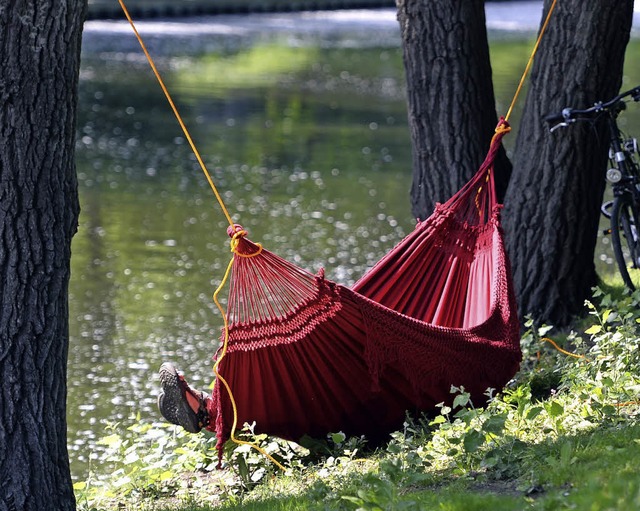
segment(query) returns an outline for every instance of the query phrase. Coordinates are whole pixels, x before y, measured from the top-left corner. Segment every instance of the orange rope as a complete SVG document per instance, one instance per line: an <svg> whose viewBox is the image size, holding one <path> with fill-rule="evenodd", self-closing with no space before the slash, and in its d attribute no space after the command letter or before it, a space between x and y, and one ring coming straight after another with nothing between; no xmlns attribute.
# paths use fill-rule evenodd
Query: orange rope
<svg viewBox="0 0 640 511"><path fill-rule="evenodd" d="M559 347L557 343L551 339L546 337L539 339L542 341L550 343L556 350L568 356L579 359L583 359L588 362L591 362L585 356L569 352Z"/></svg>
<svg viewBox="0 0 640 511"><path fill-rule="evenodd" d="M135 25L123 0L118 0L121 7L150 65L152 70L162 89L171 108L202 170L229 224L233 226L234 224L228 211L198 150L178 110L162 78Z"/></svg>
<svg viewBox="0 0 640 511"><path fill-rule="evenodd" d="M524 84L525 80L531 68L535 54L536 54L543 36L547 28L551 18L551 15L555 8L557 0L553 0L537 39L521 77L520 81L504 119L507 123ZM512 129L509 127L505 127L501 122L496 128L495 133L491 140L490 147L493 145L495 138L501 133ZM480 215L482 214L478 199L483 187L480 185L475 200L477 209ZM487 172L486 183L489 179L493 167L490 167Z"/></svg>
<svg viewBox="0 0 640 511"><path fill-rule="evenodd" d="M121 7L132 28L134 33L173 112L220 206L229 224L233 227L234 223L196 146L170 94L128 11L123 0L118 0ZM230 386L226 380L219 372L219 366L227 351L229 336L229 329L227 315L225 310L218 300L218 295L225 285L230 275L234 260L232 256L224 276L213 296L213 300L221 313L224 323L224 338L221 353L214 365L214 373L216 377L224 386L229 396L233 411L233 422L229 438L238 445L248 445L262 454L282 470L286 471L285 467L258 445L254 443L238 439L235 435L237 428L238 418L237 405ZM241 254L237 252L237 246L239 242L239 237L246 235L246 231L242 230L235 233L231 240L231 251L235 254L242 257L254 257L262 253L262 244L257 244L259 250L251 254Z"/></svg>
<svg viewBox="0 0 640 511"><path fill-rule="evenodd" d="M576 358L585 360L587 362L592 362L584 356L569 352L559 347L557 343L550 338L544 337L539 340L550 343L556 350L568 356ZM636 405L640 405L640 400L634 400L632 401L628 401L620 403L614 403L613 406L620 407L631 406Z"/></svg>
<svg viewBox="0 0 640 511"><path fill-rule="evenodd" d="M640 401L636 400L634 401L630 401L619 403L615 403L614 406L621 407L628 406L639 405L640 403Z"/></svg>
<svg viewBox="0 0 640 511"><path fill-rule="evenodd" d="M511 114L517 99L524 85L525 79L529 72L533 62L534 57L537 51L543 35L547 28L553 11L558 0L554 0L548 12L537 39L532 52L526 66L518 86L504 120L508 120Z"/></svg>
<svg viewBox="0 0 640 511"><path fill-rule="evenodd" d="M282 470L286 472L286 468L256 443L246 441L238 439L235 435L237 429L238 417L237 405L230 386L226 380L219 372L219 367L227 352L229 337L228 319L225 311L218 299L218 295L225 285L230 275L234 260L233 257L228 265L224 276L220 284L214 293L213 300L220 311L222 315L224 323L224 338L220 354L214 365L214 373L216 377L224 386L228 394L232 406L233 414L233 421L230 435L230 439L235 443L239 445L247 445L254 449L266 457ZM234 241L238 235L242 235L242 230L234 235ZM260 252L258 252L250 255L256 255Z"/></svg>

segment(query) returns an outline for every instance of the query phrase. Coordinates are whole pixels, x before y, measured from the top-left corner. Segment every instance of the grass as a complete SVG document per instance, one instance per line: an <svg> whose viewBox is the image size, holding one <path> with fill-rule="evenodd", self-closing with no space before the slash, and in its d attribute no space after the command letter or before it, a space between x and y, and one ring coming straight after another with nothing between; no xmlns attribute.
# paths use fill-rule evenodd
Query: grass
<svg viewBox="0 0 640 511"><path fill-rule="evenodd" d="M457 409L441 405L435 418L406 421L404 429L393 434L387 446L370 452L362 439L332 433L318 452L245 430L246 434L288 467L286 474L279 472L264 457L246 446L226 446L224 470L215 470L214 439L203 435L189 435L165 425L144 424L137 420L126 429L115 425L103 442L106 450L100 463L109 476L93 476L75 486L80 511L99 510L173 511L244 510L487 510L497 511L575 509L593 511L640 509L640 476L636 468L640 453L640 431L638 395L640 391L640 353L637 349L640 314L640 291L632 295L596 290L588 321L582 320L578 329L553 336L579 358L566 356L541 339L556 332L548 327L531 328L522 338L523 366L516 379L484 408L475 408L464 389L452 388Z"/></svg>

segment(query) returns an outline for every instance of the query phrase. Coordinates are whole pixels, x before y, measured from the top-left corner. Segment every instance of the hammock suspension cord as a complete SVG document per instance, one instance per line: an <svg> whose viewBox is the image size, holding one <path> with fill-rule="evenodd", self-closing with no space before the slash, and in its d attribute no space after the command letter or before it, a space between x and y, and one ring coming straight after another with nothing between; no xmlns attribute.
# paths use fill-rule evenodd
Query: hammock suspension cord
<svg viewBox="0 0 640 511"><path fill-rule="evenodd" d="M227 352L229 337L229 325L226 311L218 299L218 295L225 286L229 278L233 264L236 255L243 257L253 257L259 255L262 251L262 245L256 244L258 251L248 254L240 253L237 249L240 239L248 233L239 225L234 223L228 210L196 146L194 141L157 68L123 0L118 0L121 8L132 29L135 36L184 134L229 225L227 232L231 238L230 247L233 254L221 282L213 295L213 300L220 312L224 321L223 342L213 369L216 377L225 388L228 394L233 411L233 422L230 435L230 439L238 445L248 445L268 458L277 466L284 471L285 467L276 460L257 444L238 439L235 435L238 419L237 406L230 386L226 380L219 372L219 366ZM543 35L548 25L552 13L558 0L553 0L541 29L507 113L497 126L493 137L491 141L490 150L497 151L497 144L493 143L500 140L502 134L511 130L506 122L511 114L529 71ZM479 186L476 198L476 204L479 214L483 214L478 200L483 186ZM492 166L488 167L485 183L489 181Z"/></svg>
<svg viewBox="0 0 640 511"><path fill-rule="evenodd" d="M123 0L118 0L121 7L142 49L159 84L202 170L220 206L223 213L229 224L228 232L231 237L231 250L234 254L229 263L223 279L213 295L213 301L221 313L224 323L224 338L221 353L214 366L214 374L227 390L233 409L234 418L231 433L231 440L238 445L247 445L255 449L269 459L277 466L285 472L286 468L257 444L238 439L235 435L237 427L237 406L229 385L219 372L219 365L226 353L229 335L229 330L226 312L218 299L218 295L225 285L231 272L235 255L243 257L253 257L259 255L262 250L262 246L257 244L259 250L251 254L241 254L236 251L239 238L247 234L241 227L234 223L228 210L204 162L196 145L155 64Z"/></svg>
<svg viewBox="0 0 640 511"><path fill-rule="evenodd" d="M536 54L542 38L550 21L551 17L557 3L557 0L553 0L539 34L533 48L524 71L521 77L520 81L505 117L505 120L508 121L520 93L524 85L525 80L529 72L532 65L535 54Z"/></svg>
<svg viewBox="0 0 640 511"><path fill-rule="evenodd" d="M547 337L543 337L539 339L542 342L546 342L550 344L559 352L565 355L573 358L580 359L590 364L592 361L583 355L570 352L560 347L554 340ZM613 403L613 406L619 407L632 406L640 405L640 400L632 400L628 401ZM540 352L538 352L538 358L540 358Z"/></svg>
<svg viewBox="0 0 640 511"><path fill-rule="evenodd" d="M217 297L226 284L232 269L234 258L233 256L228 265L223 278L213 295L213 300L220 312L222 316L224 324L224 335L220 353L214 365L213 370L217 380L224 386L228 394L233 411L233 422L230 435L230 439L238 445L246 445L254 449L266 457L284 472L287 469L257 444L239 439L235 436L238 420L238 416L237 405L230 386L226 380L219 372L219 366L227 351L229 338L229 327L226 312ZM231 246L231 250L237 254L246 257L253 257L259 255L262 251L262 246L260 246L258 251L248 255L243 255L235 251L239 238L247 233L238 228L232 237ZM230 226L229 230L233 229Z"/></svg>
<svg viewBox="0 0 640 511"><path fill-rule="evenodd" d="M132 29L163 92L189 144L216 198L229 225L233 227L234 224L210 173L207 168L186 126L157 68L153 59L148 51L146 46L136 27L130 14L123 0L118 0L121 7Z"/></svg>

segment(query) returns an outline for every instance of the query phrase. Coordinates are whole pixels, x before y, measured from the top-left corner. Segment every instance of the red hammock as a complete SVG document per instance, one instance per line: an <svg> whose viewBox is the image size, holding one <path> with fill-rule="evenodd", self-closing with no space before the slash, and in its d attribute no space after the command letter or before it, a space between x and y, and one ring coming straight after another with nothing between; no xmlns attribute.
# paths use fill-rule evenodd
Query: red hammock
<svg viewBox="0 0 640 511"><path fill-rule="evenodd" d="M350 289L325 279L322 270L315 276L246 239L240 225L230 231L238 238L232 269L228 307L228 343L217 370L232 390L233 400L224 385L216 383L210 404L211 428L218 436L220 450L232 431L235 401L238 425L255 422L255 431L297 441L304 435L323 439L328 432L342 431L348 435L365 435L373 441L384 439L389 433L401 427L407 412L432 410L439 402L451 402L450 386L464 386L476 403L483 402L486 388L501 389L518 370L520 360L519 327L509 265L505 252L492 171L495 154L509 125L502 119L483 165L469 183L446 203L437 205L436 210Z"/></svg>

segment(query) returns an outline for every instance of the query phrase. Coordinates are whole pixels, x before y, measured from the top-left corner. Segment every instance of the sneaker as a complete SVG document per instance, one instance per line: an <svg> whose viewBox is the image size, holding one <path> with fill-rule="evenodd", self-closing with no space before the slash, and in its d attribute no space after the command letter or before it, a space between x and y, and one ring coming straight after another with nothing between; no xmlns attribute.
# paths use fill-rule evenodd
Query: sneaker
<svg viewBox="0 0 640 511"><path fill-rule="evenodd" d="M184 378L171 363L166 362L160 367L159 374L162 390L158 397L158 408L165 419L169 422L181 426L189 432L196 433L209 424L209 417L205 400L211 398L205 393L191 388Z"/></svg>

